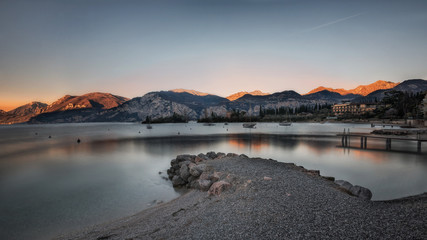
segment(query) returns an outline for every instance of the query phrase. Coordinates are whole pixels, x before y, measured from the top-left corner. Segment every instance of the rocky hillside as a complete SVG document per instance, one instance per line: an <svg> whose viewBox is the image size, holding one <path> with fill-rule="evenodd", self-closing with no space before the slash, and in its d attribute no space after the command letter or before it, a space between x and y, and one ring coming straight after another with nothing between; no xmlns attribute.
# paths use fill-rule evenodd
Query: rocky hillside
<svg viewBox="0 0 427 240"><path fill-rule="evenodd" d="M371 93L364 97L360 97L353 100L356 102L372 102L381 100L385 95L385 92L393 90L398 91L413 93L427 91L427 80L419 79L409 79L411 80L406 80L394 87L390 89L377 90L377 91Z"/></svg>
<svg viewBox="0 0 427 240"><path fill-rule="evenodd" d="M128 98L123 97L114 95L107 93L94 92L79 96L73 96L67 95L63 97L46 107L43 112L63 111L76 109L89 108L108 109L116 107L120 105L129 100Z"/></svg>
<svg viewBox="0 0 427 240"><path fill-rule="evenodd" d="M30 120L33 123L63 122L102 122L109 121L130 122L141 121L145 120L147 116L153 119L157 119L171 117L174 113L185 117L189 120L196 120L205 113L207 109L211 108L215 109L227 104L229 100L213 95L199 96L184 92L180 93L169 91L162 91L158 92L151 92L141 97L137 97L130 100L115 108L104 110L91 110L83 109L81 110L75 109L70 116L70 111L49 113L39 115Z"/></svg>
<svg viewBox="0 0 427 240"><path fill-rule="evenodd" d="M244 91L238 92L227 97L226 98L231 101L237 100L238 99L242 97L247 94L255 96L260 96L269 95L269 93L265 93L259 90L257 90L250 92Z"/></svg>
<svg viewBox="0 0 427 240"><path fill-rule="evenodd" d="M321 86L317 88L310 91L307 95L310 94L325 90L338 93L342 95L346 95L350 94L366 96L371 93L378 90L386 89L390 89L398 85L400 83L396 83L380 80L368 85L361 85L353 89L347 90L340 88L338 89L328 88Z"/></svg>
<svg viewBox="0 0 427 240"><path fill-rule="evenodd" d="M3 111L0 114L0 124L12 124L17 123L24 122L28 121L31 117L36 116L36 115L41 113L48 105L44 103L38 102L33 102L28 104L27 104L7 112Z"/></svg>
<svg viewBox="0 0 427 240"><path fill-rule="evenodd" d="M0 116L0 123L5 124L20 123L29 121L33 117L42 114L53 113L47 116L57 117L59 119L66 115L70 115L72 113L63 113L67 111L79 109L96 109L94 110L87 110L82 112L97 112L103 109L110 109L119 106L130 99L124 97L113 95L109 93L102 93L97 92L93 93L89 93L81 96L73 96L67 95L48 105L44 103L34 102L19 107L6 113L6 115ZM71 119L79 119L80 111L73 111L72 114L78 114Z"/></svg>

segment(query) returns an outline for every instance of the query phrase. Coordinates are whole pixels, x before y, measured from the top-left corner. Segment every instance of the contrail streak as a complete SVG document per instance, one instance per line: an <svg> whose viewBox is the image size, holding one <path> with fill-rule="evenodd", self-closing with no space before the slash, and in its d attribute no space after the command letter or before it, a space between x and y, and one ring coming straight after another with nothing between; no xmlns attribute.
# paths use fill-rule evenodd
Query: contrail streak
<svg viewBox="0 0 427 240"><path fill-rule="evenodd" d="M358 14L343 18L323 24L322 24L318 26L301 31L300 33L304 33L312 31L319 29L324 28L337 23L345 21L349 19L357 17L364 14L363 11L362 13L358 13Z"/></svg>

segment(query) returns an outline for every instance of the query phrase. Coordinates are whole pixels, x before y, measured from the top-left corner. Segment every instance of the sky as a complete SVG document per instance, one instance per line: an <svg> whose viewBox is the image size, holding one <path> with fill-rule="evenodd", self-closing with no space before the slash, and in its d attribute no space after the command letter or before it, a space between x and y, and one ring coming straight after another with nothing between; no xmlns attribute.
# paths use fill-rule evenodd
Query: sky
<svg viewBox="0 0 427 240"><path fill-rule="evenodd" d="M107 92L131 98L143 95L151 91L168 90L178 88L192 89L224 96L240 91L252 91L257 89L270 93L287 90L293 90L303 94L319 86L350 89L380 80L399 82L407 79L420 78L427 79L427 0L379 0L373 1L357 0L200 0L26 0L0 0L0 109L8 110L32 101L50 103L66 94L79 95L91 92Z"/></svg>

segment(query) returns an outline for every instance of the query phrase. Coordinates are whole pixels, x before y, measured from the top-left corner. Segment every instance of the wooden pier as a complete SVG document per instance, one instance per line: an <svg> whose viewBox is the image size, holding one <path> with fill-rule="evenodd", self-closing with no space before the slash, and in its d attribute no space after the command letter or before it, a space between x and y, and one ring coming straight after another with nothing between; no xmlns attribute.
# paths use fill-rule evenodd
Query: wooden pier
<svg viewBox="0 0 427 240"><path fill-rule="evenodd" d="M385 150L392 150L392 141L397 141L416 142L417 146L417 152L420 153L422 152L422 144L423 142L427 142L427 139L420 139L418 134L416 138L395 137L393 136L380 136L365 134L356 134L344 133L342 134L338 134L337 136L341 137L341 139L342 147L347 148L351 147L350 146L350 140L356 138L360 138L360 148L363 149L367 149L367 140L368 138L375 139L384 139L385 141Z"/></svg>

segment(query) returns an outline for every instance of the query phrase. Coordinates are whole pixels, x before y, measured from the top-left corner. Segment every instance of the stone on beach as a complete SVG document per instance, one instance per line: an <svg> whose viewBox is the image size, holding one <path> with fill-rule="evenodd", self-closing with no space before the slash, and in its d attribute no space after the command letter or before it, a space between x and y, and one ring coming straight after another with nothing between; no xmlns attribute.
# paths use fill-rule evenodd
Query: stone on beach
<svg viewBox="0 0 427 240"><path fill-rule="evenodd" d="M203 180L199 179L198 181L199 189L203 191L205 191L209 190L212 184L212 181L208 180Z"/></svg>
<svg viewBox="0 0 427 240"><path fill-rule="evenodd" d="M172 183L174 187L175 187L185 184L185 182L180 176L176 176L176 174L172 179Z"/></svg>
<svg viewBox="0 0 427 240"><path fill-rule="evenodd" d="M190 174L193 176L197 177L201 175L202 173L206 168L206 164L201 164L197 165L194 165L190 167Z"/></svg>
<svg viewBox="0 0 427 240"><path fill-rule="evenodd" d="M211 185L208 193L210 194L208 195L220 195L221 193L229 188L230 188L231 184L227 182L223 181L219 181L217 182L216 182Z"/></svg>
<svg viewBox="0 0 427 240"><path fill-rule="evenodd" d="M372 197L372 193L369 189L356 185L352 187L351 187L349 191L353 194L358 197L366 200L370 200Z"/></svg>
<svg viewBox="0 0 427 240"><path fill-rule="evenodd" d="M339 185L344 189L348 191L355 196L366 200L370 200L372 197L372 192L368 189L357 185L353 186L352 184L347 181L343 180L336 180L335 183Z"/></svg>
<svg viewBox="0 0 427 240"><path fill-rule="evenodd" d="M183 164L180 169L180 175L183 180L187 180L190 175L190 173L187 165Z"/></svg>

